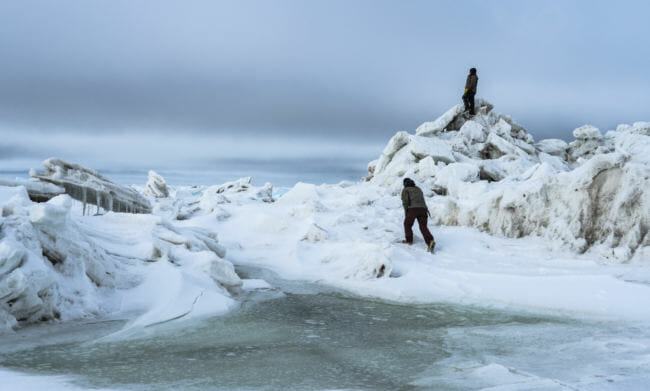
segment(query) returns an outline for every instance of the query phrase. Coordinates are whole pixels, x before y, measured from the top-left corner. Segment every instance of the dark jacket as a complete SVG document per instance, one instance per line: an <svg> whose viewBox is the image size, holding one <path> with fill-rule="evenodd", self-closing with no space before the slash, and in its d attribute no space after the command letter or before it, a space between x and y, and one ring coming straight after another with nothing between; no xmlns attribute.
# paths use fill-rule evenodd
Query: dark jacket
<svg viewBox="0 0 650 391"><path fill-rule="evenodd" d="M478 76L475 74L470 74L467 76L465 88L467 89L469 94L475 95L477 90Z"/></svg>
<svg viewBox="0 0 650 391"><path fill-rule="evenodd" d="M403 206L405 210L412 208L427 208L427 207L422 190L416 186L409 186L403 188L401 195L402 201Z"/></svg>

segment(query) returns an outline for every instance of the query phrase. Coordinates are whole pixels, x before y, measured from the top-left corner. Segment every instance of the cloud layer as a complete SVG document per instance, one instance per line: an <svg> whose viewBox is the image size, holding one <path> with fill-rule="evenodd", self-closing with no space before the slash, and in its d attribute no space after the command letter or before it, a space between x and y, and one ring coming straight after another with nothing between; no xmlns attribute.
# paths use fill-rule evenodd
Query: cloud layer
<svg viewBox="0 0 650 391"><path fill-rule="evenodd" d="M531 130L536 138L569 138L571 129L588 122L607 130L619 123L650 119L650 109L645 98L650 86L650 29L646 20L650 10L649 2L573 1L528 2L510 1L489 2L295 1L92 1L28 1L0 3L0 132L11 130L61 138L82 134L103 139L118 133L127 139L140 134L185 135L188 140L202 134L213 136L212 140L242 137L283 140L280 146L292 151L291 139L344 140L351 143L382 144L397 130L411 130L460 101L465 75L470 65L479 68L479 96L492 101L500 112L508 113ZM2 157L25 153L26 143L11 144L0 145ZM150 137L154 150L166 151L163 137Z"/></svg>

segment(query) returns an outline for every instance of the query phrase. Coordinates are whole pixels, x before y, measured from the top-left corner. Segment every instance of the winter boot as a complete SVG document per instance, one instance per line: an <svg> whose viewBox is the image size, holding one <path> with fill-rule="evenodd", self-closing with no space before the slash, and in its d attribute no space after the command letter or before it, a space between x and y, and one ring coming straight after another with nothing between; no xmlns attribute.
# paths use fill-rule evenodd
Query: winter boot
<svg viewBox="0 0 650 391"><path fill-rule="evenodd" d="M435 245L435 240L431 240L428 245L427 251L431 253L435 252L434 251Z"/></svg>

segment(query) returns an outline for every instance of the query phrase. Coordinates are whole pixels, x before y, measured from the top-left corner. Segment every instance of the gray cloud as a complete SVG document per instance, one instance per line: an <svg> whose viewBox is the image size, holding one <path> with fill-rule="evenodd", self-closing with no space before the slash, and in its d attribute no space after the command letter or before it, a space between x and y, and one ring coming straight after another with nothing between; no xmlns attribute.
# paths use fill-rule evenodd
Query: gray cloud
<svg viewBox="0 0 650 391"><path fill-rule="evenodd" d="M479 94L529 128L536 137L570 137L570 130L586 122L612 129L617 123L650 119L650 110L644 98L650 86L650 29L645 20L650 8L647 2L627 2L621 5L603 1L489 2L288 1L186 2L156 1L29 1L0 3L0 122L5 128L46 129L54 133L154 132L228 134L259 134L284 136L345 137L385 142L396 130L412 130L459 101L467 67L479 67Z"/></svg>

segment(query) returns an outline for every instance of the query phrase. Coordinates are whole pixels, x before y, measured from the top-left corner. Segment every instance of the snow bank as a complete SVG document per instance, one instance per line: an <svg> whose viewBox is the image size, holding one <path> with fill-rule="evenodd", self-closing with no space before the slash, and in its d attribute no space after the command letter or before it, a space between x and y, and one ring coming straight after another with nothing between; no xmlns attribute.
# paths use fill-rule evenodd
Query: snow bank
<svg viewBox="0 0 650 391"><path fill-rule="evenodd" d="M400 192L404 176L414 178L429 198L428 202L435 224L471 226L491 233L514 237L538 235L552 242L554 246L566 245L578 252L593 251L602 256L624 261L631 259L650 259L648 228L650 224L650 125L646 122L624 125L603 135L597 128L587 125L574 130L575 141L568 144L558 139L545 140L535 143L525 129L507 116L493 113L490 103L480 100L478 114L472 117L462 112L461 105L455 106L436 120L420 126L413 135L400 131L389 141L381 156L369 165L369 182L388 188L394 194Z"/></svg>
<svg viewBox="0 0 650 391"><path fill-rule="evenodd" d="M72 199L66 195L60 195L45 203L31 202L24 187L0 187L0 329L7 329L21 322L26 323L55 319L67 320L133 310L140 314L135 324L145 325L192 314L225 311L234 304L228 291L241 285L241 281L234 271L232 264L224 259L226 249L218 243L216 234L205 229L193 227L177 227L161 216L109 213L103 216L82 216L71 213Z"/></svg>

